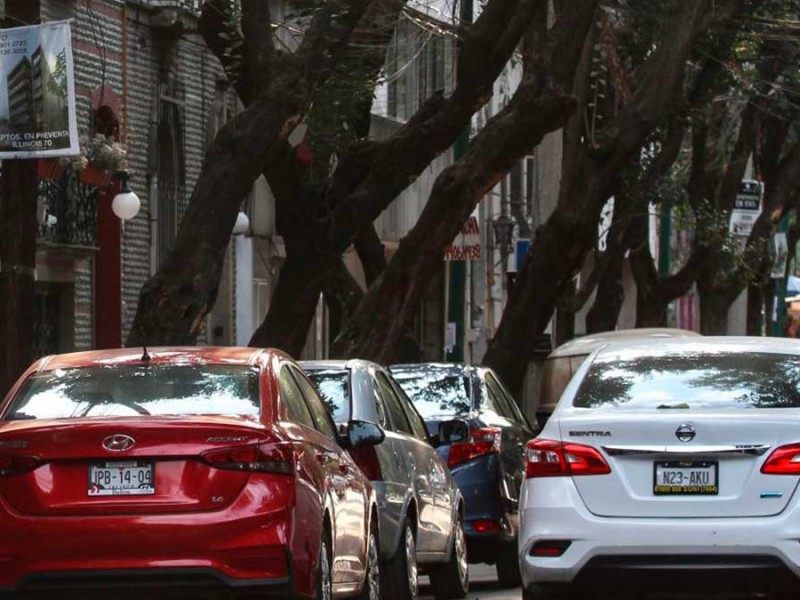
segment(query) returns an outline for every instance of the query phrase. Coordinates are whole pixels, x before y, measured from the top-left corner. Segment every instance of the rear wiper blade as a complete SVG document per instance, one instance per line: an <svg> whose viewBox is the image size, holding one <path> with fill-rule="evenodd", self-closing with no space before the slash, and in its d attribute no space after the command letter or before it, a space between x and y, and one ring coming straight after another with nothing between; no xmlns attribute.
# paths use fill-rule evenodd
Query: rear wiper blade
<svg viewBox="0 0 800 600"><path fill-rule="evenodd" d="M686 403L679 403L677 404L662 404L657 406L657 409L688 409L691 407Z"/></svg>

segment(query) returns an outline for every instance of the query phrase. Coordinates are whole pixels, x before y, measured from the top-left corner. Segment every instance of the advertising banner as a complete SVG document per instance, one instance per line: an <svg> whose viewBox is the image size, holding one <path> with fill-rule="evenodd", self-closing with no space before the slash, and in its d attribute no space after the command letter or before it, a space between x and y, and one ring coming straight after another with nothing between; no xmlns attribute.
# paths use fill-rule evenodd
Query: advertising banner
<svg viewBox="0 0 800 600"><path fill-rule="evenodd" d="M68 21L57 21L37 25L0 30L0 159L49 157L73 155L79 152L75 104L73 65L70 25Z"/></svg>

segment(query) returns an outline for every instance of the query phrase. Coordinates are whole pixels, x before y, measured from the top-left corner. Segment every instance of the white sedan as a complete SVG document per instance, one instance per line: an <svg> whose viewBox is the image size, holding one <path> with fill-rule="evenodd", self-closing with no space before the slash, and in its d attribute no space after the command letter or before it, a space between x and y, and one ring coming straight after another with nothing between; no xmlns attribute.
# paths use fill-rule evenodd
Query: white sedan
<svg viewBox="0 0 800 600"><path fill-rule="evenodd" d="M520 560L525 600L556 594L571 598L581 590L623 589L644 579L650 589L661 585L695 592L748 586L800 596L795 588L800 571L800 406L800 341L787 339L730 337L722 338L687 338L609 345L590 356L569 383L545 428L527 446L526 478L521 495Z"/></svg>

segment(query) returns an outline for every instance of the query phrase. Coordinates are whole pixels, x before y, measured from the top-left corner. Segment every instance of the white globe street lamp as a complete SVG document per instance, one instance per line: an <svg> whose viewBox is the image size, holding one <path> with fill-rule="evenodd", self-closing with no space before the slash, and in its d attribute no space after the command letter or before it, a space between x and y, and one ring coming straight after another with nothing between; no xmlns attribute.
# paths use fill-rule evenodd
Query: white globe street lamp
<svg viewBox="0 0 800 600"><path fill-rule="evenodd" d="M138 213L141 207L141 203L137 195L131 191L128 185L129 176L127 172L123 171L117 174L121 181L121 187L120 191L114 198L112 202L112 210L117 217L124 221L134 218Z"/></svg>

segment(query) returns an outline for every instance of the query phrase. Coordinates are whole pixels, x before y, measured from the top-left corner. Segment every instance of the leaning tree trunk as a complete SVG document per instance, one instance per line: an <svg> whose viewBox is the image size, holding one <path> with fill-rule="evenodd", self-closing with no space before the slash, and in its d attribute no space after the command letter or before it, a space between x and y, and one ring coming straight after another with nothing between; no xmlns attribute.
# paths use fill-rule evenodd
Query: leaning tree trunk
<svg viewBox="0 0 800 600"><path fill-rule="evenodd" d="M569 172L562 172L562 187L553 216L542 226L519 275L514 292L510 297L500 325L484 358L485 363L495 368L512 391L521 392L528 362L533 356L535 335L542 332L550 321L555 300L553 296L562 282L580 267L590 246L602 204L612 191L613 182L620 170L634 158L657 124L683 95L688 59L697 39L722 19L730 18L742 6L738 0L725 3L704 1L682 4L662 41L649 56L645 65L639 71L639 85L631 97L598 137L602 142L601 149L581 147ZM573 136L580 137L573 129Z"/></svg>
<svg viewBox="0 0 800 600"><path fill-rule="evenodd" d="M620 252L614 252L608 258L603 268L603 274L598 285L594 302L586 317L586 327L587 333L594 333L615 330L624 299L624 289L622 282L624 259L624 254Z"/></svg>

